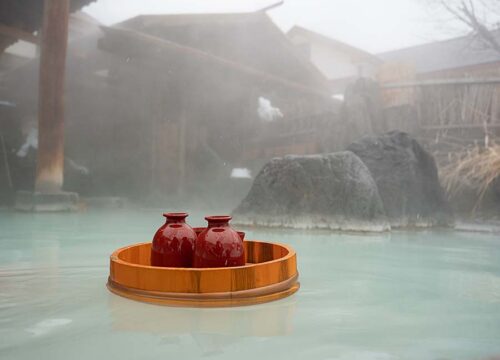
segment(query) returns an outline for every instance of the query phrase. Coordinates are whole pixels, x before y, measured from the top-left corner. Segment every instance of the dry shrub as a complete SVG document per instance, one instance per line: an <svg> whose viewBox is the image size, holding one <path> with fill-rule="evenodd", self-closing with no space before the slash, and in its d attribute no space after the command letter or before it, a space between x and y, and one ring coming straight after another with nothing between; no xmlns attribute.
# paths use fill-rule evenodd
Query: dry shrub
<svg viewBox="0 0 500 360"><path fill-rule="evenodd" d="M440 177L449 197L454 198L463 194L465 190L473 189L477 195L477 199L473 209L473 213L477 210L481 203L487 190L496 178L500 176L500 144L494 144L487 147L479 147L469 148L454 154L449 164L443 166L440 170Z"/></svg>

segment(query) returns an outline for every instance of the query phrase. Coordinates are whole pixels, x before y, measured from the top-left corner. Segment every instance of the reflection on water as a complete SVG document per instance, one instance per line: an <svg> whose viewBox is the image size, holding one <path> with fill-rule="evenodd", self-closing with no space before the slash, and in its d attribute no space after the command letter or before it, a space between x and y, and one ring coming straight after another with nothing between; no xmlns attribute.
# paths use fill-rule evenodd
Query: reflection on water
<svg viewBox="0 0 500 360"><path fill-rule="evenodd" d="M139 303L116 296L110 296L108 303L113 331L142 332L161 337L163 343L179 343L181 335L190 335L197 345L201 353L205 355L223 353L225 347L234 345L244 337L263 337L284 336L292 333L296 300L292 298L278 302L263 304L259 306L246 307L205 309L201 308L173 308Z"/></svg>
<svg viewBox="0 0 500 360"><path fill-rule="evenodd" d="M268 303L257 306L226 308L182 308L157 306L148 304L149 306L111 295L108 302L113 328L120 331L131 331L144 332L163 335L172 334L197 333L242 336L280 336L290 334L293 328L292 323L296 301L293 297L279 302Z"/></svg>
<svg viewBox="0 0 500 360"><path fill-rule="evenodd" d="M500 353L500 240L494 235L444 231L394 232L390 234L342 234L318 231L246 229L248 238L287 243L297 249L301 288L298 293L280 301L248 307L213 309L173 308L135 302L109 293L105 287L111 251L122 246L149 239L161 220L154 212L89 212L76 215L33 215L2 213L0 219L0 359L68 359L111 358L132 359L184 358L243 359L263 358L314 359L483 359Z"/></svg>

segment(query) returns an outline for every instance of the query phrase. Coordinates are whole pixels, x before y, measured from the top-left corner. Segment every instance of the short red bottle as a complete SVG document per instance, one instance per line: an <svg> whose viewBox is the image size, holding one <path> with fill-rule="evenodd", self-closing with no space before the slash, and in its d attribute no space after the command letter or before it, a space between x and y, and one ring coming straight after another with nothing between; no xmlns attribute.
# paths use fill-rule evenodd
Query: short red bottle
<svg viewBox="0 0 500 360"><path fill-rule="evenodd" d="M204 218L208 221L208 227L198 235L195 246L195 250L193 266L197 268L226 267L241 266L245 265L245 258L243 242L242 238L235 230L230 227L229 222L232 218L231 216L208 216Z"/></svg>
<svg viewBox="0 0 500 360"><path fill-rule="evenodd" d="M166 217L166 223L158 229L154 236L151 248L151 266L176 267L191 267L194 251L194 246L197 237L195 231L185 222L185 218L189 215L186 213L166 213L162 216Z"/></svg>

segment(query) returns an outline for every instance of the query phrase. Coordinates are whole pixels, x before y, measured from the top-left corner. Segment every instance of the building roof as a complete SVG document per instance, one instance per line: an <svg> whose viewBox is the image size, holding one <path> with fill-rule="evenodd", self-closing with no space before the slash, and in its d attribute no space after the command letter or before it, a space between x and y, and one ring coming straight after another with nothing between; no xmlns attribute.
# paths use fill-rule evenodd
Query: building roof
<svg viewBox="0 0 500 360"><path fill-rule="evenodd" d="M102 25L97 19L86 13L82 11L78 11L70 15L68 29L68 42L79 39L100 30L100 28Z"/></svg>
<svg viewBox="0 0 500 360"><path fill-rule="evenodd" d="M476 36L468 35L443 41L434 42L378 54L385 62L402 63L412 65L417 73L427 73L467 67L500 61L500 54L483 43L481 39ZM500 43L500 29L491 32Z"/></svg>
<svg viewBox="0 0 500 360"><path fill-rule="evenodd" d="M43 10L44 1L38 0L2 0L0 3L0 25L8 27L24 33L31 34L40 29L42 24ZM3 33L0 33L0 54L9 46L18 41L17 37L7 35ZM70 5L70 12L76 11L96 0L71 0Z"/></svg>
<svg viewBox="0 0 500 360"><path fill-rule="evenodd" d="M111 54L97 50L97 41L102 35L102 31L100 27L96 25L96 20L85 16L79 16L82 14L78 12L70 15L69 20L68 47L67 49L65 77L66 85L73 84L81 85L91 83L96 79L96 71L108 68L111 61ZM39 56L29 59L23 58L13 63L11 62L2 67L3 59L7 60L11 58L13 54L9 50L0 55L0 95L12 102L25 105L27 103L31 104L31 99L36 99L38 95L39 67ZM36 111L36 109L29 108L28 111ZM81 76L81 74L87 74L87 76Z"/></svg>
<svg viewBox="0 0 500 360"><path fill-rule="evenodd" d="M358 58L362 58L369 61L376 63L380 63L383 61L375 55L363 50L348 44L313 31L300 26L296 25L289 30L286 35L290 40L298 36L304 37L310 40L322 43L328 46L344 52L352 54Z"/></svg>
<svg viewBox="0 0 500 360"><path fill-rule="evenodd" d="M328 94L328 81L318 69L307 59L301 57L282 31L275 25L265 12L258 11L249 13L203 14L157 15L141 15L118 24L116 28L124 28L147 34L186 47L199 50L211 55L260 71L323 91Z"/></svg>

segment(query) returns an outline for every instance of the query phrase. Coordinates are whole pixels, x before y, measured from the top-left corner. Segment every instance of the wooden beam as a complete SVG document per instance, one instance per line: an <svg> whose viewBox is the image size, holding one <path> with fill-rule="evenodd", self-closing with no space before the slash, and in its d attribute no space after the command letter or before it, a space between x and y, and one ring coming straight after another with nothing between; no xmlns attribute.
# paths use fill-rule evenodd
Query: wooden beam
<svg viewBox="0 0 500 360"><path fill-rule="evenodd" d="M39 99L38 122L39 136L37 158L37 168L35 190L46 193L52 193L61 191L63 182L64 152L64 89L65 67L68 31L69 0L45 0L44 9L42 31L39 76Z"/></svg>
<svg viewBox="0 0 500 360"><path fill-rule="evenodd" d="M14 27L3 24L0 23L0 34L19 40L21 40L35 44L38 44L39 40L39 38L33 34L23 30L16 27Z"/></svg>

